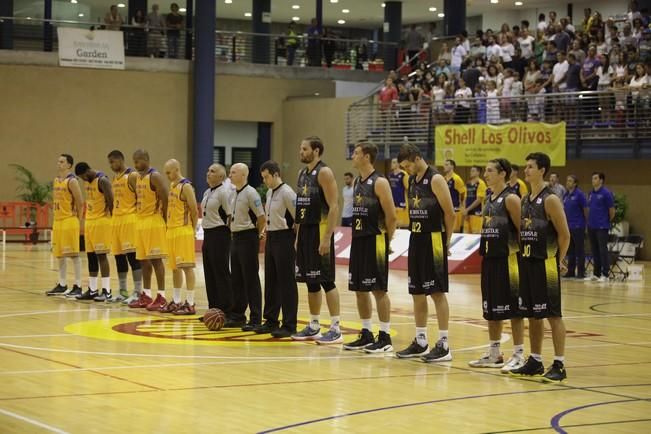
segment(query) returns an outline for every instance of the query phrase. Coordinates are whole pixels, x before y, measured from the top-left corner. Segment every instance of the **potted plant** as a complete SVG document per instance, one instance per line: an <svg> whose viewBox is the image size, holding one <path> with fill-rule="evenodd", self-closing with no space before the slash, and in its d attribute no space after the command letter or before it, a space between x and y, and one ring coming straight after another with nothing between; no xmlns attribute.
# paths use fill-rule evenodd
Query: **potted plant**
<svg viewBox="0 0 651 434"><path fill-rule="evenodd" d="M22 165L16 164L10 164L9 166L14 168L16 172L15 180L18 182L17 190L17 197L23 201L40 205L44 205L51 200L52 190L52 182L43 183L39 182L31 171ZM38 234L36 226L36 209L34 206L31 210L30 221L24 223L26 227L34 227L34 232L30 235L30 239L34 244L38 239Z"/></svg>
<svg viewBox="0 0 651 434"><path fill-rule="evenodd" d="M614 195L614 202L615 214L613 219L611 222L611 226L610 233L614 235L623 236L628 236L629 232L629 222L625 220L628 208L628 203L627 198L624 194L616 193Z"/></svg>

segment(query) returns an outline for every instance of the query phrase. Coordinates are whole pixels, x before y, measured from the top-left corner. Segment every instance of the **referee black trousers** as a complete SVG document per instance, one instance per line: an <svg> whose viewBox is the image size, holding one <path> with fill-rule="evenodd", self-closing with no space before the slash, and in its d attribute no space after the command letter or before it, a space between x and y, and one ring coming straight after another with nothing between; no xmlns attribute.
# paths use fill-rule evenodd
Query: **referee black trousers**
<svg viewBox="0 0 651 434"><path fill-rule="evenodd" d="M229 265L230 259L231 233L227 225L204 230L204 240L202 248L203 263L207 296L208 300L209 308L217 308L223 311L227 317L230 315L233 305L233 295L231 283L231 274Z"/></svg>
<svg viewBox="0 0 651 434"><path fill-rule="evenodd" d="M292 331L296 330L297 322L298 293L295 277L295 236L293 230L268 231L265 249L265 297L264 316L265 322L275 326L279 325L279 315L282 307L283 327Z"/></svg>
<svg viewBox="0 0 651 434"><path fill-rule="evenodd" d="M259 244L258 234L256 230L248 230L239 232L233 232L231 250L231 271L232 285L234 297L234 305L232 311L231 319L235 321L246 321L246 309L249 308L249 322L253 324L261 324L262 298L261 287L259 277L259 262L258 258Z"/></svg>

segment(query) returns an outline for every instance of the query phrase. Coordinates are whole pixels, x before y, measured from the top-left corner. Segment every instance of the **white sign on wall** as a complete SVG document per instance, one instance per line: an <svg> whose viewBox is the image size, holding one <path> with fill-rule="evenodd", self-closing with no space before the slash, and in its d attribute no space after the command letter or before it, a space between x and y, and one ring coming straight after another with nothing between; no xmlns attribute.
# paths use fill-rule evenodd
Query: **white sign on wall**
<svg viewBox="0 0 651 434"><path fill-rule="evenodd" d="M84 29L57 27L59 62L60 66L89 68L116 69L124 70L125 66L124 45L123 33L119 31L98 30L92 31Z"/></svg>

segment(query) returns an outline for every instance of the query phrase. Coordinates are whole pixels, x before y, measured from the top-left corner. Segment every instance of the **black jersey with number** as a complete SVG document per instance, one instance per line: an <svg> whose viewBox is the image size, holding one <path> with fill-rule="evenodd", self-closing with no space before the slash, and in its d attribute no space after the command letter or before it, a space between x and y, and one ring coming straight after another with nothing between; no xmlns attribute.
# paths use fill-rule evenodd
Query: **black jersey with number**
<svg viewBox="0 0 651 434"><path fill-rule="evenodd" d="M431 184L433 176L439 172L429 166L423 177L419 181L416 176L411 176L409 181L408 196L408 203L410 222L410 229L412 232L423 233L444 232L444 226L443 211L435 194L433 193Z"/></svg>
<svg viewBox="0 0 651 434"><path fill-rule="evenodd" d="M375 185L378 179L382 176L375 171L365 179L356 178L353 194L353 222L352 237L358 237L363 236L378 235L385 231L385 216L378 197L375 192Z"/></svg>
<svg viewBox="0 0 651 434"><path fill-rule="evenodd" d="M513 194L507 186L497 197L488 196L483 210L482 219L483 217L480 244L480 255L487 257L506 257L519 250L516 228L511 219L506 206L506 200L509 195Z"/></svg>
<svg viewBox="0 0 651 434"><path fill-rule="evenodd" d="M528 195L522 199L522 207L520 237L520 249L523 257L530 258L545 259L555 257L558 251L558 238L556 230L551 222L548 218L545 209L545 201L549 196L554 194L545 186L542 191L535 197Z"/></svg>
<svg viewBox="0 0 651 434"><path fill-rule="evenodd" d="M326 220L329 211L329 207L322 189L318 182L318 177L320 170L327 166L320 160L311 171L306 167L299 173L296 206L296 224L318 224Z"/></svg>

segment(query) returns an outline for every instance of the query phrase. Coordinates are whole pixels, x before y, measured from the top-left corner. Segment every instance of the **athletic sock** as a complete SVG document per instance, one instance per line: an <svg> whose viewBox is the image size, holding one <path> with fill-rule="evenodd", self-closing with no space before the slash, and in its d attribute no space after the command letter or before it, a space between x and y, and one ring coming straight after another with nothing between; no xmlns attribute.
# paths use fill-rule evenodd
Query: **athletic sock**
<svg viewBox="0 0 651 434"><path fill-rule="evenodd" d="M489 354L492 359L497 359L500 355L500 341L498 340L496 341L490 341L489 350Z"/></svg>
<svg viewBox="0 0 651 434"><path fill-rule="evenodd" d="M533 357L536 361L541 362L542 362L542 358L541 354L539 354L531 353L531 357Z"/></svg>
<svg viewBox="0 0 651 434"><path fill-rule="evenodd" d="M110 294L111 294L110 281L110 277L102 277L101 279L102 285L102 289L104 289Z"/></svg>
<svg viewBox="0 0 651 434"><path fill-rule="evenodd" d="M388 334L390 333L390 322L380 322L380 330Z"/></svg>
<svg viewBox="0 0 651 434"><path fill-rule="evenodd" d="M416 327L416 341L419 346L424 347L428 346L427 327Z"/></svg>
<svg viewBox="0 0 651 434"><path fill-rule="evenodd" d="M312 330L320 330L320 320L319 315L311 315L311 320L309 326Z"/></svg>
<svg viewBox="0 0 651 434"><path fill-rule="evenodd" d="M95 292L97 291L97 287L98 277L94 276L90 276L92 277L89 277L89 288L91 292Z"/></svg>
<svg viewBox="0 0 651 434"><path fill-rule="evenodd" d="M67 271L67 264L65 256L64 258L58 258L59 272L59 285L60 285L64 287L68 284L66 283Z"/></svg>
<svg viewBox="0 0 651 434"><path fill-rule="evenodd" d="M189 305L192 306L195 304L194 297L194 290L186 290L186 300Z"/></svg>
<svg viewBox="0 0 651 434"><path fill-rule="evenodd" d="M448 349L449 348L448 339L448 330L439 330L439 340L441 340L443 345L444 349Z"/></svg>
<svg viewBox="0 0 651 434"><path fill-rule="evenodd" d="M119 274L118 272L119 289L121 292L127 290L127 277L128 273L126 272L120 272Z"/></svg>
<svg viewBox="0 0 651 434"><path fill-rule="evenodd" d="M143 290L146 295L151 298L151 289L145 289Z"/></svg>
<svg viewBox="0 0 651 434"><path fill-rule="evenodd" d="M134 283L134 290L140 293L143 289L142 271L143 270L139 269L137 270L132 270L133 279Z"/></svg>
<svg viewBox="0 0 651 434"><path fill-rule="evenodd" d="M340 333L340 317L338 316L332 316L331 319L331 326L330 328L334 330L338 333Z"/></svg>
<svg viewBox="0 0 651 434"><path fill-rule="evenodd" d="M181 289L179 288L173 288L173 299L174 303L179 304L181 301Z"/></svg>
<svg viewBox="0 0 651 434"><path fill-rule="evenodd" d="M362 328L367 330L372 331L372 319L362 319Z"/></svg>
<svg viewBox="0 0 651 434"><path fill-rule="evenodd" d="M564 356L554 356L554 361L558 361L562 363L563 364L564 364L565 358Z"/></svg>
<svg viewBox="0 0 651 434"><path fill-rule="evenodd" d="M514 345L513 350L514 354L519 355L517 356L523 357L524 353L524 344L519 344L521 345Z"/></svg>
<svg viewBox="0 0 651 434"><path fill-rule="evenodd" d="M73 266L74 266L75 282L74 282L77 286L81 287L81 258L78 256L72 258Z"/></svg>

